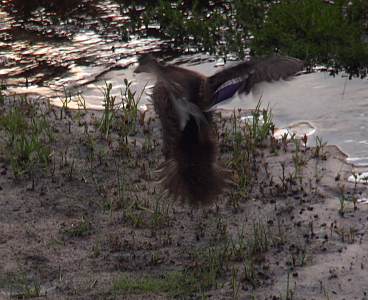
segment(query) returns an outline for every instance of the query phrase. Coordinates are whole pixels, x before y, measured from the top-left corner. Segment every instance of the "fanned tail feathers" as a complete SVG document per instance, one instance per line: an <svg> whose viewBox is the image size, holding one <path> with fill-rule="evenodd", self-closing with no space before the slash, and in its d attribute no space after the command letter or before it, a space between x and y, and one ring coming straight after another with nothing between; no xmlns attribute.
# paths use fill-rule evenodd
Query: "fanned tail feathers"
<svg viewBox="0 0 368 300"><path fill-rule="evenodd" d="M174 159L169 159L160 164L160 165L156 171L159 173L158 181L162 183L165 191L176 200L183 203L187 203L193 206L198 205L204 206L204 207L212 204L226 188L226 186L230 181L230 171L215 161L206 167L200 165L186 166Z"/></svg>

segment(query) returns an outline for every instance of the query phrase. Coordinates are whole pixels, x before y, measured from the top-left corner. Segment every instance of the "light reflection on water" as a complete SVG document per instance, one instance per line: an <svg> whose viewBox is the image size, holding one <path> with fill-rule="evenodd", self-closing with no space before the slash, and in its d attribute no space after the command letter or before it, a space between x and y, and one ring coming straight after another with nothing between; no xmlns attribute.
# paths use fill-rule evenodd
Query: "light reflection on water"
<svg viewBox="0 0 368 300"><path fill-rule="evenodd" d="M143 38L136 34L131 34L126 37L129 41L125 40L122 23L130 20L114 2L104 2L100 8L103 13L99 21L86 16L81 27L72 26L66 22L52 27L51 33L45 32L37 37L34 33L44 29L31 24L25 25L26 30L20 31L15 25L16 21L5 12L0 10L0 76L7 88L4 92L8 94L21 93L37 94L51 98L54 104L61 105L60 98L64 96L64 88L73 95L81 92L89 108L102 109L103 99L102 90L107 82L113 84L112 94L119 98L125 91L124 78L132 81L131 89L139 94L146 84L150 85L154 84L154 78L146 74L133 74L138 53L148 51L161 51L168 42L155 38ZM274 121L278 127L283 127L301 121L309 122L316 130L314 134L330 144L335 144L348 154L351 162L361 164L368 164L368 138L367 121L368 107L367 80L354 79L350 81L340 75L333 78L322 72L300 76L291 81L286 82L260 85L264 109L269 103L273 110ZM195 55L183 55L174 62L207 75L211 75L219 69L221 64L216 62L211 56L197 54ZM261 94L253 94L248 96L238 97L219 106L231 110L235 108L250 109L254 108ZM106 31L101 20L105 21L113 30ZM142 100L141 105L148 103L149 97L145 95ZM314 145L313 137L309 137L310 144ZM43 16L34 15L36 19Z"/></svg>
<svg viewBox="0 0 368 300"><path fill-rule="evenodd" d="M21 2L1 1L0 6L0 79L10 93L38 93L50 97L64 91L64 87L68 89L74 89L95 80L102 74L112 69L127 68L133 55L140 51L159 49L164 42L156 38L140 38L145 34L135 30L135 21L129 17L141 8L136 7L120 5L114 1L107 1L75 0L70 8L64 3L54 4L45 2L46 8L41 8L30 2ZM63 13L67 11L71 14L65 19Z"/></svg>

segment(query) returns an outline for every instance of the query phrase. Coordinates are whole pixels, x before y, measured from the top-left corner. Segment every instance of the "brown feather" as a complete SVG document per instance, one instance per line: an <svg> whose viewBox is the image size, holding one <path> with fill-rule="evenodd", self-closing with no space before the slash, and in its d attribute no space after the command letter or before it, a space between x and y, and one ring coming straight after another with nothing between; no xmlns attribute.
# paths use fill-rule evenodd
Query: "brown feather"
<svg viewBox="0 0 368 300"><path fill-rule="evenodd" d="M290 76L302 69L303 63L299 60L287 57L272 57L247 61L232 67L224 69L209 77L204 76L196 72L172 65L162 65L151 54L145 54L139 60L139 66L135 72L154 72L157 76L157 81L153 93L153 102L161 121L163 137L163 150L166 160L158 166L159 179L167 193L178 201L195 205L208 206L219 197L226 187L230 177L230 171L216 161L216 151L215 144L210 137L210 130L211 114L205 110L231 96L237 91L249 93L254 85L262 81L276 80Z"/></svg>

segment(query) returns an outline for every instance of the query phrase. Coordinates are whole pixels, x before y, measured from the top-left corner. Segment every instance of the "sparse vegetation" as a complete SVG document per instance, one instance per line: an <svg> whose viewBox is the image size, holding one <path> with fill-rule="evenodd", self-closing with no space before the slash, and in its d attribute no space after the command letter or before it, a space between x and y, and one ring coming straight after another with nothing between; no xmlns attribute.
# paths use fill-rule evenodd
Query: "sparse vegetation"
<svg viewBox="0 0 368 300"><path fill-rule="evenodd" d="M321 173L330 156L327 144L316 138L316 147L307 147L305 136L298 140L294 135L277 140L273 136L274 128L270 106L262 109L261 100L249 115L239 110L226 117L221 112L214 117L213 135L219 146L219 159L233 170L233 183L221 200L212 209L190 209L171 202L155 181L154 170L161 159L160 133L156 129L159 125L152 110L140 114L138 107L139 97L129 91L130 83L125 81L126 91L117 96L110 95L111 85L107 83L104 92L108 109L98 113L87 110L80 94L80 109L55 108L43 99L31 99L24 95L11 102L6 97L0 111L0 186L9 194L13 185L15 195L7 200L2 197L1 205L14 219L18 208L8 209L13 204L24 212L26 218L30 213L35 216L23 222L28 225L16 236L28 242L18 249L16 261L18 268L0 268L0 288L10 297L29 298L54 293L76 299L97 296L103 298L124 296L161 294L170 297L205 297L215 291L234 299L247 295L257 298L266 289L269 294L284 299L297 299L299 290L295 285L297 274L303 272L303 267L313 263L312 256L326 241L346 245L362 242L363 236L354 226L342 224L351 217L349 212L362 213L355 207L346 204L358 196L360 187L357 182L341 184L345 166L339 168L340 180L335 181L336 173L330 176L326 170ZM325 215L323 188L327 179L334 188L335 201L334 210ZM286 283L277 291L267 290L276 279L287 276ZM85 259L80 271L73 271L71 266L79 263L81 256ZM57 283L59 290L46 292L48 282ZM5 245L15 239L9 232L1 241ZM319 221L329 219L332 215L337 221L320 226ZM325 286L318 295L325 298L329 291ZM20 277L7 277L6 274L16 274L21 267ZM13 226L1 226L7 230ZM11 262L15 257L6 257Z"/></svg>

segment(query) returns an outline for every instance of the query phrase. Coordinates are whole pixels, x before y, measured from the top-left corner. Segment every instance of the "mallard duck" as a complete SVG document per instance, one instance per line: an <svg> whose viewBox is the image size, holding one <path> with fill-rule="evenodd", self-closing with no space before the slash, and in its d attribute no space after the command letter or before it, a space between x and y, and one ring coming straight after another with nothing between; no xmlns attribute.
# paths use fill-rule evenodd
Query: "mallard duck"
<svg viewBox="0 0 368 300"><path fill-rule="evenodd" d="M138 59L139 65L135 72L147 72L156 74L157 80L153 92L153 103L161 121L164 145L163 150L165 161L158 167L159 177L165 191L176 200L194 205L206 206L212 204L224 190L229 180L229 170L216 161L216 151L215 144L210 135L211 112L208 111L211 107L231 97L236 93L249 93L254 85L262 81L268 81L284 79L303 69L303 62L294 58L277 56L246 61L220 71L208 77L196 72L170 64L164 65L150 54L144 54Z"/></svg>

